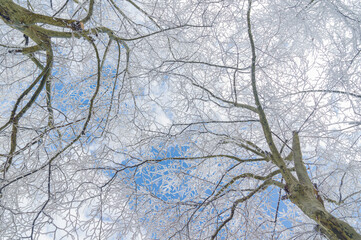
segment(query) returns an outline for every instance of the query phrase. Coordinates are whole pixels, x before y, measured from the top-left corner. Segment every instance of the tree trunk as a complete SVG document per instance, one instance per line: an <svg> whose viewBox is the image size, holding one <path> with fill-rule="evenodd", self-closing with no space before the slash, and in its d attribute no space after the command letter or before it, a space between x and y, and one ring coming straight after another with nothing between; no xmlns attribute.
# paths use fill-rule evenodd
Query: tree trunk
<svg viewBox="0 0 361 240"><path fill-rule="evenodd" d="M361 235L356 232L352 226L342 220L338 219L328 212L325 208L321 203L315 196L313 190L300 184L298 184L290 189L290 200L295 204L309 217L317 222L322 228L322 230L329 239L351 240L361 240Z"/></svg>

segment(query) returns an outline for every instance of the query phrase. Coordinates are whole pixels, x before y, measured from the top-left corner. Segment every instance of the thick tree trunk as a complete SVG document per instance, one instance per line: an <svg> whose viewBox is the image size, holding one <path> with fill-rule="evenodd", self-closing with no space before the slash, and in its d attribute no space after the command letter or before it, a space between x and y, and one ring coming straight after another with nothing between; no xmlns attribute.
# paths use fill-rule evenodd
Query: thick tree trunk
<svg viewBox="0 0 361 240"><path fill-rule="evenodd" d="M309 177L302 159L302 155L298 133L296 130L293 134L293 142L292 144L293 158L298 179L298 183L293 184L289 187L290 195L290 200L295 204L309 217L317 222L320 226L320 230L330 239L339 239L343 240L356 239L361 240L361 237L350 225L343 221L338 219L332 215L325 209L324 204L317 191L314 187Z"/></svg>
<svg viewBox="0 0 361 240"><path fill-rule="evenodd" d="M361 235L356 232L352 226L342 220L338 219L328 212L320 201L315 197L313 189L310 189L300 184L298 184L290 189L290 200L295 204L309 217L317 222L321 226L324 233L329 239L352 240L361 240Z"/></svg>

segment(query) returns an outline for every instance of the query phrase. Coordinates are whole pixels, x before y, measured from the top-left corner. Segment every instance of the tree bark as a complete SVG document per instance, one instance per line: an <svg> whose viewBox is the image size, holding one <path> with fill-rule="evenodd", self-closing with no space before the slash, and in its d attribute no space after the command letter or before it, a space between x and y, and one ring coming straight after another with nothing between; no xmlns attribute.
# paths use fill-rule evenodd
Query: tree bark
<svg viewBox="0 0 361 240"><path fill-rule="evenodd" d="M310 191L309 187L299 184L298 184L290 189L290 195L289 199L296 205L309 217L318 223L323 229L323 231L326 231L326 235L329 239L352 240L361 240L361 235L356 232L352 226L345 222L335 217L327 211L320 201L319 202L312 191L314 190Z"/></svg>
<svg viewBox="0 0 361 240"><path fill-rule="evenodd" d="M317 198L314 192L314 187L308 175L307 170L302 160L302 155L298 133L297 131L293 131L293 140L292 149L295 168L298 180L293 176L290 171L286 171L284 159L281 158L279 153L272 138L272 133L269 126L266 115L259 100L256 83L256 48L252 32L251 17L252 0L248 0L247 22L249 39L251 47L252 58L251 71L251 78L253 93L264 135L272 154L272 162L280 168L282 175L286 182L289 193L289 199L296 205L309 217L317 222L328 234L326 234L330 239L351 240L361 240L361 235L356 232L353 227L343 221L338 219L329 213Z"/></svg>

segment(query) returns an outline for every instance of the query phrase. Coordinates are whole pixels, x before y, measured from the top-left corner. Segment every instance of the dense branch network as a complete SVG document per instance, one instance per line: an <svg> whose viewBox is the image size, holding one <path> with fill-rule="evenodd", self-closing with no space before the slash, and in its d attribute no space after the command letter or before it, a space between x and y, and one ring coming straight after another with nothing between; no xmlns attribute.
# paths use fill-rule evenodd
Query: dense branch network
<svg viewBox="0 0 361 240"><path fill-rule="evenodd" d="M55 226L54 237L59 229L66 231L79 223L91 238L118 237L119 233L136 238L144 233L151 237L215 239L242 233L243 229L238 221L252 219L246 214L259 211L262 201L276 190L279 194L276 210L263 209L265 221L252 229L256 232L271 218L274 237L281 200L299 208L320 233L331 239L360 239L361 237L351 225L336 217L329 204L343 206L359 196L360 191L344 193L346 173L340 178L339 197L324 195L314 182L301 144L306 138L303 126L319 112L315 106L300 128L294 123L303 118L303 112L288 117L288 105L303 106L295 110L307 112L311 101L300 98L314 94L321 108L327 106L317 94L338 95L360 99L356 91L336 90L338 82L330 87L312 89L314 81L307 85L296 79L295 87L284 87L280 93L271 89L301 75L306 80L308 68L293 59L293 53L283 60L276 55L291 48L287 38L279 40L279 44L273 50L273 35L262 38L259 26L266 25L261 18L253 21L253 15L262 8L249 0L237 4L200 2L189 11L187 3L176 1L172 7L159 2L139 4L135 1L125 0L123 6L117 1L110 0L105 3L118 18L121 31L99 24L106 20L95 0L66 2L61 7L50 1L51 9L58 9L52 17L34 12L28 0L28 9L10 0L0 0L0 19L11 29L25 37L25 47L1 44L7 56L24 57L36 71L23 79L32 79L17 95L11 106L9 115L0 127L0 134L9 140L1 165L0 206L8 215L27 215L29 230L21 232L31 239L36 239L46 221ZM78 81L90 85L75 94L78 99L86 90L86 100L79 101L76 107L64 109L58 105L63 100L57 72L77 62L85 61L91 57L95 66L83 66L91 73L80 76ZM18 186L24 196L32 195L37 207L20 209L6 205L11 196L5 196L10 190L15 197ZM53 221L51 211L58 212L70 222L66 227L58 227ZM56 17L75 2L78 7L69 18ZM304 14L319 3L311 1L298 14ZM73 219L74 214L91 216L92 220ZM74 41L81 41L87 45L75 50ZM296 8L300 3L290 7L285 3L280 12ZM137 13L136 17L126 13L126 5ZM69 56L64 53L62 44L69 44ZM281 75L283 65L295 63ZM278 104L277 99L287 98L290 102ZM37 108L42 109L44 116L37 117ZM357 58L358 52L347 67L347 71ZM162 18L168 27L164 27L158 20ZM360 122L350 120L356 127ZM139 14L147 20L138 20ZM80 53L87 57L78 59ZM296 73L304 67L304 73ZM73 236L68 231L64 236ZM77 69L74 75L82 71ZM70 83L71 88L78 88Z"/></svg>

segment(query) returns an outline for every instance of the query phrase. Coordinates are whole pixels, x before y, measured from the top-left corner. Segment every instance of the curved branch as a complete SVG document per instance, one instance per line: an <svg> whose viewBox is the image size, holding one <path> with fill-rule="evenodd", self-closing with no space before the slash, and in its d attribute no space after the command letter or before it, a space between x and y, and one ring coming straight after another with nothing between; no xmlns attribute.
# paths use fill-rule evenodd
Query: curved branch
<svg viewBox="0 0 361 240"><path fill-rule="evenodd" d="M361 95L349 92L336 90L303 90L305 91L300 91L296 93L293 94L306 93L334 93L346 95L358 98L361 98Z"/></svg>
<svg viewBox="0 0 361 240"><path fill-rule="evenodd" d="M268 186L274 184L275 181L271 180L268 180L263 183L246 196L235 201L232 206L231 209L231 213L229 217L217 228L215 232L211 237L212 240L214 240L217 236L220 231L227 223L233 219L236 208L239 204L248 200L249 199L258 192L261 191L265 190Z"/></svg>
<svg viewBox="0 0 361 240"><path fill-rule="evenodd" d="M21 31L24 31L29 25L33 25L37 23L42 23L51 25L59 27L69 28L75 30L75 25L79 24L79 21L75 20L58 18L39 14L34 13L26 9L15 3L11 0L0 0L0 18L2 18L5 23L12 27Z"/></svg>
<svg viewBox="0 0 361 240"><path fill-rule="evenodd" d="M4 125L0 130L5 128L9 123L13 124L10 143L10 149L7 160L4 166L3 174L5 180L5 175L12 163L14 153L16 149L17 142L18 124L21 118L33 104L39 95L42 91L50 75L52 67L53 61L53 54L50 42L48 42L47 46L47 63L41 74L40 74L35 82L27 89L23 93L18 99L12 111L10 119L7 124ZM23 97L25 97L41 78L42 79L38 87L30 99L24 107L20 110L18 114L15 113Z"/></svg>
<svg viewBox="0 0 361 240"><path fill-rule="evenodd" d="M67 145L64 148L57 152L54 156L50 158L48 162L40 167L22 175L17 177L14 179L8 182L0 187L0 196L1 198L1 193L3 189L7 187L13 183L29 176L43 169L48 166L60 155L69 148L76 142L84 135L88 125L92 116L93 108L95 99L98 94L100 88L101 72L101 67L100 69L101 63L99 53L94 43L90 40L89 41L90 43L93 47L96 53L97 63L98 63L97 78L97 83L95 91L91 99L90 100L90 104L88 112L88 115L86 119L80 134L78 134L76 138L75 138Z"/></svg>
<svg viewBox="0 0 361 240"><path fill-rule="evenodd" d="M94 5L94 0L90 0L88 12L87 16L81 20L81 22L85 23L89 21L93 13Z"/></svg>
<svg viewBox="0 0 361 240"><path fill-rule="evenodd" d="M144 161L147 162L159 162L167 160L190 160L205 159L221 157L221 158L223 157L235 160L240 163L249 162L255 162L266 161L266 159L265 158L261 158L253 159L254 158L246 159L242 159L235 156L222 154L218 154L220 155L211 155L196 157L173 157L157 159L149 159Z"/></svg>
<svg viewBox="0 0 361 240"><path fill-rule="evenodd" d="M229 182L220 189L214 197L214 199L218 197L221 194L230 186L236 181L242 178L252 178L258 180L269 180L276 175L281 173L281 171L279 170L277 170L271 173L266 176L262 176L251 173L246 173L239 175L235 177ZM285 187L285 184L284 184L280 182L274 181L273 184L282 189ZM290 171L294 171L296 169L292 168L288 170Z"/></svg>
<svg viewBox="0 0 361 240"><path fill-rule="evenodd" d="M176 60L167 60L163 62L166 63L175 63L192 64L197 64L204 65L212 67L227 69L239 71L243 71L248 70L252 67L249 66L242 68L230 66L221 65L205 62L198 61L194 61ZM249 73L248 71L246 72L241 72L244 73Z"/></svg>
<svg viewBox="0 0 361 240"><path fill-rule="evenodd" d="M258 109L254 107L247 104L243 104L237 103L223 99L217 96L209 90L203 86L199 85L200 84L194 83L192 80L192 85L193 85L203 90L213 97L214 98L223 102L229 104L233 105L237 107L247 109L253 112L258 113Z"/></svg>

